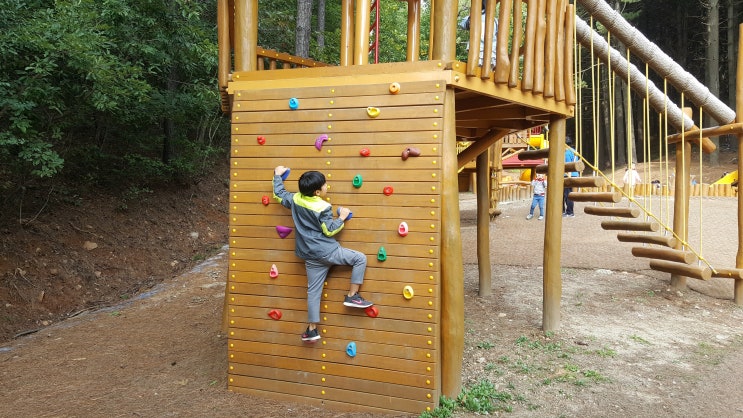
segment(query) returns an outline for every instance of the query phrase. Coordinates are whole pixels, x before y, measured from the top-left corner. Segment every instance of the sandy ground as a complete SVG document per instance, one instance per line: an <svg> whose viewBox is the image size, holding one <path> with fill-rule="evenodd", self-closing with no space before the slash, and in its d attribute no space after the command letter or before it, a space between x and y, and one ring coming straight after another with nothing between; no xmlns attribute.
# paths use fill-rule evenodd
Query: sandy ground
<svg viewBox="0 0 743 418"><path fill-rule="evenodd" d="M584 215L579 204L576 218L565 220L563 227L563 289L560 330L547 336L541 331L542 245L544 222L524 220L529 202L502 205L503 214L491 222L492 296L479 297L475 244L474 195L462 194L462 240L465 257L465 351L462 377L466 386L485 380L507 395L497 416L590 416L621 417L698 416L743 417L740 368L743 363L743 310L732 302L732 282L720 279L705 283L689 280L689 290L675 291L668 288L668 275L648 270L648 261L630 256L630 244L617 242L615 234L599 229L600 219ZM83 314L0 346L0 417L32 416L41 417L134 416L369 417L363 413L345 413L226 392L226 340L219 330L227 258L223 252L187 274L162 283L149 292L115 307ZM737 241L728 237L736 230L733 200L718 199L705 213L705 230L717 238L715 254L726 267L733 267ZM456 416L469 417L475 414L459 411Z"/></svg>

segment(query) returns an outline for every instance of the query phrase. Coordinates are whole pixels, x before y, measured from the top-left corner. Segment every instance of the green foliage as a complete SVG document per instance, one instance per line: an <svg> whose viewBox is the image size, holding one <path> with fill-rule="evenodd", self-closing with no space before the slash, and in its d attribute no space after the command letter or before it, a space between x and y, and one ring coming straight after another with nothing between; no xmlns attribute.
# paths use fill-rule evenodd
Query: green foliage
<svg viewBox="0 0 743 418"><path fill-rule="evenodd" d="M456 409L457 404L455 400L445 397L447 396L442 395L439 400L439 406L431 411L426 411L421 414L418 418L447 418L452 417Z"/></svg>
<svg viewBox="0 0 743 418"><path fill-rule="evenodd" d="M28 1L0 0L0 157L5 163L0 166L0 190L11 191L33 181L64 174L102 185L116 185L122 189L158 182L192 178L200 172L205 158L215 155L217 148L225 146L226 129L213 131L206 141L198 128L207 115L217 115L219 102L215 81L217 49L215 41L214 4L184 0L165 2L150 0L90 0ZM166 122L172 128L166 133Z"/></svg>

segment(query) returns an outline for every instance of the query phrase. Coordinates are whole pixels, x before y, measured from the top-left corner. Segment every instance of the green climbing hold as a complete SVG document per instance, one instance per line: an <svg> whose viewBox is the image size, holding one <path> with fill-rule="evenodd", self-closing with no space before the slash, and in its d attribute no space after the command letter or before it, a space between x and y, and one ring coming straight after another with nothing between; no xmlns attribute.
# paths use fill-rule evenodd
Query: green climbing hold
<svg viewBox="0 0 743 418"><path fill-rule="evenodd" d="M387 256L385 248L382 245L379 250L377 255L377 259L380 261L385 261L387 258Z"/></svg>
<svg viewBox="0 0 743 418"><path fill-rule="evenodd" d="M362 186L363 180L361 175L359 174L357 174L353 179L353 185L355 188L359 188Z"/></svg>

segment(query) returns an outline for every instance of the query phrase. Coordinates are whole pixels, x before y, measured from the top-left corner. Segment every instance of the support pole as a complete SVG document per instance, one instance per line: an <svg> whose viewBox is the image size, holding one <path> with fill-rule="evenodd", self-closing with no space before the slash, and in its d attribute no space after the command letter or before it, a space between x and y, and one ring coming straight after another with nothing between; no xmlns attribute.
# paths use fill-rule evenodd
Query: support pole
<svg viewBox="0 0 743 418"><path fill-rule="evenodd" d="M688 241L689 191L690 193L690 178L691 150L692 152L691 142L685 141L676 144L676 164L673 228L674 233L684 241ZM670 284L672 289L677 290L682 290L686 288L686 277L678 274L672 274ZM684 108L683 111L687 116L691 116L691 108ZM682 249L682 243L678 242L674 249L678 250Z"/></svg>
<svg viewBox="0 0 743 418"><path fill-rule="evenodd" d="M743 54L740 53L743 49L743 25L739 25L739 37L736 88L736 122L740 123L743 122ZM743 267L743 195L739 181L738 192L738 211L737 215L738 225L738 248L736 256L736 268L741 269ZM734 302L738 305L743 305L743 280L734 280ZM738 174L743 173L743 134L737 134L738 146Z"/></svg>
<svg viewBox="0 0 743 418"><path fill-rule="evenodd" d="M443 130L442 153L442 188L441 203L442 207L441 256L441 302L440 309L441 387L442 394L453 399L460 394L462 385L461 372L464 347L464 279L461 239L460 232L456 137L455 92L453 88L447 88L444 97L445 116ZM457 12L457 0L437 0L433 2L434 26L434 40L432 48L433 59L447 61L455 59Z"/></svg>
<svg viewBox="0 0 743 418"><path fill-rule="evenodd" d="M489 211L490 201L490 180L489 153L488 149L477 156L476 166L477 182L476 180L477 198L477 248L479 279L479 296L483 298L492 294L491 276L489 227L490 221Z"/></svg>
<svg viewBox="0 0 743 418"><path fill-rule="evenodd" d="M354 29L353 10L353 0L341 0L341 27L340 50L340 66L349 66L353 64Z"/></svg>
<svg viewBox="0 0 743 418"><path fill-rule="evenodd" d="M550 140L549 155L549 160L546 207L546 221L544 234L543 283L543 322L542 327L545 332L557 330L560 324L560 307L562 290L561 267L561 244L564 173L564 165L566 118L556 118L550 122L550 134L555 136Z"/></svg>
<svg viewBox="0 0 743 418"><path fill-rule="evenodd" d="M257 0L235 0L234 35L234 63L236 71L255 71L257 68L257 50L258 28L258 4Z"/></svg>
<svg viewBox="0 0 743 418"><path fill-rule="evenodd" d="M420 29L421 7L421 0L408 0L408 15L407 38L407 49L406 60L409 62L415 62L419 60L420 50Z"/></svg>
<svg viewBox="0 0 743 418"><path fill-rule="evenodd" d="M369 0L358 0L356 3L356 12L354 36L354 49L353 53L354 57L353 65L363 65L368 64L369 52L370 13L371 1Z"/></svg>

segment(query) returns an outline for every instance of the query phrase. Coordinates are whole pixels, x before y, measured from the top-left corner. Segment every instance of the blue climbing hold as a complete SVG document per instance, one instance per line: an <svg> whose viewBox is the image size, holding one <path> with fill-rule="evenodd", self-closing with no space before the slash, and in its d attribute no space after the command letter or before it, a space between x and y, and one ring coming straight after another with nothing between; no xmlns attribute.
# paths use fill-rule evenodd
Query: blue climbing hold
<svg viewBox="0 0 743 418"><path fill-rule="evenodd" d="M349 342L346 348L346 351L347 355L351 357L355 357L356 355L357 350L355 342Z"/></svg>
<svg viewBox="0 0 743 418"><path fill-rule="evenodd" d="M349 214L347 218L346 219L346 220L350 220L352 218L353 214L352 212L349 212ZM337 209L337 213L340 217L340 213L341 207L338 207Z"/></svg>
<svg viewBox="0 0 743 418"><path fill-rule="evenodd" d="M284 182L285 182L289 175L291 170L288 167L284 173L282 173L281 177Z"/></svg>
<svg viewBox="0 0 743 418"><path fill-rule="evenodd" d="M295 110L299 107L299 103L298 99L294 98L290 98L289 103L289 105L290 109Z"/></svg>

